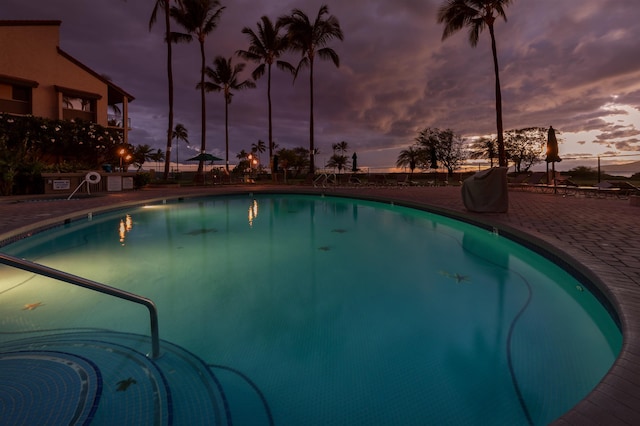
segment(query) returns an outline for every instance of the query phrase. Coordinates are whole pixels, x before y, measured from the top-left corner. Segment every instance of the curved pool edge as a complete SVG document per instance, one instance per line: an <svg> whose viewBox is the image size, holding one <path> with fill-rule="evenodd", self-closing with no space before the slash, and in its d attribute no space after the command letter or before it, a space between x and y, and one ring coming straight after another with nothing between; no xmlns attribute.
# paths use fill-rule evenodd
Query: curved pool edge
<svg viewBox="0 0 640 426"><path fill-rule="evenodd" d="M578 271L597 287L617 313L623 334L623 347L617 359L604 377L590 393L574 407L551 424L561 425L587 425L591 424L624 425L640 424L640 411L638 404L640 397L640 338L637 334L640 308L640 289L613 268L599 261L596 267L587 267L594 259L572 247L537 233L512 227L502 221L495 215L475 214L439 206L429 200L408 200L403 190L384 191L380 194L360 193L356 190L348 190L302 187L243 187L231 187L215 190L207 189L160 195L145 194L142 190L134 199L86 208L69 204L69 210L63 214L0 234L0 247L41 230L84 218L90 213L102 213L132 206L178 199L220 195L249 195L253 193L286 193L337 196L395 204L419 209L443 215L489 229L496 228L500 234L537 251L542 254L553 256L569 267Z"/></svg>

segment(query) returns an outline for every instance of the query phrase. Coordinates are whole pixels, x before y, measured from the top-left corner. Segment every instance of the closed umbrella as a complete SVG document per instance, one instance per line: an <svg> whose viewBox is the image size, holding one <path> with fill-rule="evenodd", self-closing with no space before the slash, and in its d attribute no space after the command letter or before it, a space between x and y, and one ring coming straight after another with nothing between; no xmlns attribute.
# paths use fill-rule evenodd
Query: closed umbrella
<svg viewBox="0 0 640 426"><path fill-rule="evenodd" d="M550 163L560 162L558 143L556 136L555 131L551 125L548 131L547 149L546 154L546 163L552 162Z"/></svg>
<svg viewBox="0 0 640 426"><path fill-rule="evenodd" d="M555 175L555 162L559 162L563 160L559 157L559 153L558 142L556 136L555 131L551 125L548 131L547 148L546 154L547 172L547 177L549 177L549 166L548 168L549 163L552 163L552 177L554 184L554 193L555 191L556 182ZM546 180L549 181L549 179Z"/></svg>
<svg viewBox="0 0 640 426"><path fill-rule="evenodd" d="M357 172L358 171L357 162L357 154L354 152L352 156L352 170L353 172Z"/></svg>

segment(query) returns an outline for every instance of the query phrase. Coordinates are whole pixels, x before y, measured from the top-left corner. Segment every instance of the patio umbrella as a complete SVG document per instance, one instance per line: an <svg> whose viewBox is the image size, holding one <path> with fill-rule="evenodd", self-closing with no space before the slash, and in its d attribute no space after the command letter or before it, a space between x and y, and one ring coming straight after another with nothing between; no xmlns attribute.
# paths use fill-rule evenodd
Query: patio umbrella
<svg viewBox="0 0 640 426"><path fill-rule="evenodd" d="M352 156L352 170L353 172L357 172L358 169L357 164L357 154L354 152Z"/></svg>
<svg viewBox="0 0 640 426"><path fill-rule="evenodd" d="M559 162L562 161L559 156L559 151L558 144L556 136L555 131L551 125L548 131L547 149L546 153L547 173L547 183L549 183L549 168L548 166L551 161L552 165L552 177L554 184L554 194L556 190L555 167L555 162Z"/></svg>
<svg viewBox="0 0 640 426"><path fill-rule="evenodd" d="M561 160L559 156L559 151L558 144L556 136L555 131L551 125L548 131L548 135L546 157L546 163L552 162L550 163L560 162Z"/></svg>
<svg viewBox="0 0 640 426"><path fill-rule="evenodd" d="M185 161L207 161L212 162L217 161L221 161L222 159L208 153L201 153L196 156L188 159Z"/></svg>

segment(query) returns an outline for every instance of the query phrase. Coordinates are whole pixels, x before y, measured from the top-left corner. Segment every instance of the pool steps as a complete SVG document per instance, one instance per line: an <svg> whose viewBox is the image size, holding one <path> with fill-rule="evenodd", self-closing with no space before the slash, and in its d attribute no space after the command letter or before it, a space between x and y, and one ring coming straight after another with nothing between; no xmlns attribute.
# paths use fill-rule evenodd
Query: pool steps
<svg viewBox="0 0 640 426"><path fill-rule="evenodd" d="M149 347L149 336L105 331L91 332L72 332L26 338L3 343L0 349L0 404L5 406L3 418L11 424L169 425L175 424L206 425L270 424L273 420L263 397L246 377L236 374L232 368L210 366L194 354L170 342L162 341L160 356L152 360L145 352Z"/></svg>

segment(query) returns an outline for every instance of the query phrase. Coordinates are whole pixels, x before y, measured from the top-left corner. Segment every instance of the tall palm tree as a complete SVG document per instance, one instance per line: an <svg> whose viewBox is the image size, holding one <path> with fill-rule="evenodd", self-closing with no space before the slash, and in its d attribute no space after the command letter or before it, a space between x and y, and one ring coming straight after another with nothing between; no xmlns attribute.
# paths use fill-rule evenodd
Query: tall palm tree
<svg viewBox="0 0 640 426"><path fill-rule="evenodd" d="M235 53L245 60L249 60L260 64L252 71L252 78L257 81L266 71L267 75L268 124L268 134L269 160L272 161L274 148L272 122L271 79L271 74L272 66L275 62L278 68L294 73L295 69L290 63L277 59L287 50L287 38L279 33L283 26L279 21L274 25L267 16L262 16L260 21L257 24L257 33L248 27L242 28L242 33L249 37L249 46L248 50L239 50Z"/></svg>
<svg viewBox="0 0 640 426"><path fill-rule="evenodd" d="M466 26L469 30L469 41L472 47L477 46L479 35L485 28L489 29L491 40L495 77L496 117L499 166L507 166L503 135L502 110L502 104L496 43L494 29L494 24L497 17L501 17L506 21L505 7L509 6L512 0L448 0L438 9L438 23L444 23L443 40Z"/></svg>
<svg viewBox="0 0 640 426"><path fill-rule="evenodd" d="M204 47L206 36L212 32L216 27L222 13L225 8L220 6L219 0L182 0L182 7L171 7L171 13L174 18L187 32L186 34L174 34L175 41L191 41L195 36L199 42L201 61L201 75L200 82L196 87L201 89L201 153L206 153L206 124L205 81L205 51ZM199 163L197 172L199 176L203 173L204 163L202 159Z"/></svg>
<svg viewBox="0 0 640 426"><path fill-rule="evenodd" d="M173 134L173 138L178 142L182 140L188 144L189 144L188 137L188 131L184 125L178 122L175 127ZM179 142L176 147L176 165L177 163L176 171L179 171Z"/></svg>
<svg viewBox="0 0 640 426"><path fill-rule="evenodd" d="M343 40L344 36L337 18L333 15L325 16L329 14L328 6L322 5L313 23L301 9L294 9L290 15L280 17L278 22L287 29L287 36L290 49L301 52L302 57L296 68L295 75L296 79L301 68L309 67L310 71L309 79L310 91L310 138L309 142L310 162L310 173L314 173L315 169L314 154L314 91L313 87L314 77L314 62L316 55L321 59L330 59L339 68L339 55L331 48L324 46L333 39Z"/></svg>
<svg viewBox="0 0 640 426"><path fill-rule="evenodd" d="M225 59L223 56L218 56L213 60L214 68L206 66L205 73L209 81L203 83L203 90L219 92L223 92L225 103L225 138L226 160L226 169L229 170L229 145L228 122L228 106L231 102L233 95L232 91L255 87L255 83L251 80L238 81L239 75L245 68L245 64L241 63L233 65L232 58Z"/></svg>
<svg viewBox="0 0 640 426"><path fill-rule="evenodd" d="M165 17L165 41L167 44L167 65L168 87L168 97L169 109L168 114L167 149L165 157L164 175L163 176L164 180L168 179L170 168L170 157L172 144L173 130L173 105L174 101L173 96L174 91L172 65L172 44L170 18L170 14L171 0L156 0L149 23L149 29L150 31L156 21L158 9L163 8ZM183 0L174 0L180 8Z"/></svg>

